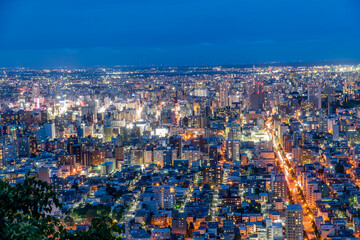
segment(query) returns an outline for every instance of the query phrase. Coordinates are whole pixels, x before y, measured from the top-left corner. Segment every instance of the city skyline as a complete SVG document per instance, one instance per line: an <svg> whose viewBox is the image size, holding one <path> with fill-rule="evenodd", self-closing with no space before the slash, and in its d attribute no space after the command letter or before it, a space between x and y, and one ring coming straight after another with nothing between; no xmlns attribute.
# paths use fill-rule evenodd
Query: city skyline
<svg viewBox="0 0 360 240"><path fill-rule="evenodd" d="M0 2L0 239L99 240L274 240L360 240L360 0L308 0L296 1L274 0L186 0L180 1L150 0L11 0Z"/></svg>
<svg viewBox="0 0 360 240"><path fill-rule="evenodd" d="M46 238L53 234L54 240L69 239L91 239L104 230L107 235L106 239L146 240L159 239L165 240L216 239L234 240L325 239L334 240L347 238L359 240L360 231L360 65L348 65L249 67L216 67L49 69L1 69L0 77L0 191L1 220L7 223L0 226L0 238L7 239L10 234L20 234L26 240L38 221L43 222L39 235ZM6 227L10 224L18 226L17 215L24 216L22 222L30 226L28 232ZM48 220L36 210L29 214L27 208L40 209L38 202L45 207L46 216L59 228L52 228ZM37 189L37 184L54 187L48 192L50 199ZM99 221L108 226L100 230ZM54 208L46 208L53 202L57 202Z"/></svg>

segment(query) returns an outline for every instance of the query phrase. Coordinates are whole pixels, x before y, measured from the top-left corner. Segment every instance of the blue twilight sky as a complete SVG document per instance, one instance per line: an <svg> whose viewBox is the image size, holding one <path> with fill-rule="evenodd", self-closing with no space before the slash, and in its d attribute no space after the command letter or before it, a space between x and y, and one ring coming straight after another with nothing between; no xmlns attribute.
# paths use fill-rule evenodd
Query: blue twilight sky
<svg viewBox="0 0 360 240"><path fill-rule="evenodd" d="M71 67L129 65L186 65L229 64L300 61L360 60L360 0L181 0L7 0L0 0L0 67L22 66L27 67L48 67L67 66Z"/></svg>

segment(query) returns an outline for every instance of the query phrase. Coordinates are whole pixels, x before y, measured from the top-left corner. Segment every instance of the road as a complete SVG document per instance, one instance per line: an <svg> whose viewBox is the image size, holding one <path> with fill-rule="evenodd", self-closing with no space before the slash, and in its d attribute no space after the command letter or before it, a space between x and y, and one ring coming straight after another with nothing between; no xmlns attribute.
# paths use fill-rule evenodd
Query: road
<svg viewBox="0 0 360 240"><path fill-rule="evenodd" d="M184 212L184 210L186 203L190 201L192 196L192 192L193 188L195 188L198 184L198 183L200 172L198 172L194 175L193 179L193 183L191 183L186 191L186 195L185 200L181 207L180 206L179 212L182 213Z"/></svg>
<svg viewBox="0 0 360 240"><path fill-rule="evenodd" d="M123 224L131 220L134 216L134 212L136 211L137 207L137 206L139 202L138 200L141 195L142 194L136 194L133 201L132 202L130 208L126 210L121 219L119 222L119 223ZM130 186L128 188L132 190L133 190L133 187L136 186L136 185L141 178L142 177L137 177L139 178L135 178L135 181L131 182Z"/></svg>
<svg viewBox="0 0 360 240"><path fill-rule="evenodd" d="M286 156L282 147L279 141L277 141L274 135L274 129L271 125L267 120L266 129L271 138L273 142L274 149L277 155L277 159L282 172L284 173L287 183L289 189L289 193L293 199L295 204L302 205L304 212L303 210L304 229L309 239L317 239L314 229L312 226L312 222L314 221L314 217L311 210L306 202L306 199L302 196L305 196L295 176L295 172L291 165L289 160Z"/></svg>

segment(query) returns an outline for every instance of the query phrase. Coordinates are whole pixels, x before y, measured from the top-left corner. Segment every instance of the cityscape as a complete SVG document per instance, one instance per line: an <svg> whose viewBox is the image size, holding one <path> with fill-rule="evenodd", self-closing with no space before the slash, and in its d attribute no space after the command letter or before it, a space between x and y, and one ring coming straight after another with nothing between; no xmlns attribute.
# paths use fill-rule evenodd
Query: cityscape
<svg viewBox="0 0 360 240"><path fill-rule="evenodd" d="M360 65L313 65L304 66L256 66L152 67L145 68L125 67L77 69L0 69L1 88L1 145L0 149L1 179L11 186L20 186L30 177L51 184L61 204L45 213L59 220L67 232L87 231L95 219L106 216L120 229L113 237L132 240L149 239L237 239L261 240L276 239L358 239L360 232L360 184L359 180L360 138L359 128L360 110Z"/></svg>
<svg viewBox="0 0 360 240"><path fill-rule="evenodd" d="M305 0L297 1L275 0L170 0L0 0L0 240L360 240L360 0Z"/></svg>

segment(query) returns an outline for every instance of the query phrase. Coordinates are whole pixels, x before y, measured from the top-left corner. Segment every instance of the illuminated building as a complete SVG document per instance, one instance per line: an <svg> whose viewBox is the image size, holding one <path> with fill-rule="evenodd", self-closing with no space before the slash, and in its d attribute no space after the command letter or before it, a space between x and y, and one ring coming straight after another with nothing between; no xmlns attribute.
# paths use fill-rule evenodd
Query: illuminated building
<svg viewBox="0 0 360 240"><path fill-rule="evenodd" d="M255 111L262 110L264 109L265 95L265 93L263 92L255 92L251 94L250 94L249 98L250 108Z"/></svg>
<svg viewBox="0 0 360 240"><path fill-rule="evenodd" d="M97 166L95 165L103 164L105 161L105 152L103 151L90 151L89 154L89 163L86 163L86 162L82 165L88 166L92 165Z"/></svg>
<svg viewBox="0 0 360 240"><path fill-rule="evenodd" d="M198 88L194 90L194 96L201 97L208 97L209 93L210 92L206 89L200 88Z"/></svg>
<svg viewBox="0 0 360 240"><path fill-rule="evenodd" d="M198 147L186 147L188 148L183 148L182 155L182 159L188 160L189 162L189 166L191 166L193 161L197 161L197 160L201 159L201 155L200 150Z"/></svg>
<svg viewBox="0 0 360 240"><path fill-rule="evenodd" d="M164 147L160 147L153 150L153 162L159 166L164 167L164 161L166 157L166 148Z"/></svg>
<svg viewBox="0 0 360 240"><path fill-rule="evenodd" d="M3 149L4 148L0 147L0 166L1 168L4 164L3 159Z"/></svg>
<svg viewBox="0 0 360 240"><path fill-rule="evenodd" d="M15 111L9 110L5 112L2 112L0 115L0 124L4 125L9 124L16 125L20 125L24 122L26 126L29 126L31 123L31 112L24 111L20 110L21 111Z"/></svg>
<svg viewBox="0 0 360 240"><path fill-rule="evenodd" d="M83 152L83 148L84 148L82 144L69 144L68 147L68 151L70 155L75 155L76 157L76 162L77 164L81 164L85 161L82 160L84 159Z"/></svg>
<svg viewBox="0 0 360 240"><path fill-rule="evenodd" d="M227 197L222 197L221 200L222 204L227 205L236 205L237 209L237 210L241 208L241 205L242 201L241 197L237 197L229 196Z"/></svg>
<svg viewBox="0 0 360 240"><path fill-rule="evenodd" d="M113 136L113 127L109 126L104 126L104 136L103 141L106 142L110 142Z"/></svg>
<svg viewBox="0 0 360 240"><path fill-rule="evenodd" d="M188 229L188 225L186 219L186 215L182 213L177 213L174 217L172 221L172 227L171 225L172 230L172 234L181 234L186 235Z"/></svg>
<svg viewBox="0 0 360 240"><path fill-rule="evenodd" d="M117 162L117 168L119 168L124 161L124 151L123 147L117 146L115 148L115 158Z"/></svg>
<svg viewBox="0 0 360 240"><path fill-rule="evenodd" d="M131 152L131 164L134 165L143 165L144 163L144 151L141 149L132 149Z"/></svg>
<svg viewBox="0 0 360 240"><path fill-rule="evenodd" d="M339 137L340 127L338 123L337 123L333 125L332 128L333 137L332 138L333 141L339 141Z"/></svg>
<svg viewBox="0 0 360 240"><path fill-rule="evenodd" d="M174 208L175 202L175 189L173 185L165 185L161 186L156 186L154 190L155 200L156 200L158 205L158 209L171 210Z"/></svg>
<svg viewBox="0 0 360 240"><path fill-rule="evenodd" d="M40 180L45 181L49 183L50 183L50 173L49 168L40 168L38 171L38 175Z"/></svg>
<svg viewBox="0 0 360 240"><path fill-rule="evenodd" d="M29 155L30 153L30 144L29 137L25 136L18 138L18 152L20 157L25 157Z"/></svg>
<svg viewBox="0 0 360 240"><path fill-rule="evenodd" d="M308 85L308 94L307 98L308 102L313 103L316 109L317 107L317 109L321 108L321 86L319 85Z"/></svg>
<svg viewBox="0 0 360 240"><path fill-rule="evenodd" d="M85 131L85 125L86 124L82 123L77 127L77 136L80 138L84 138L86 136Z"/></svg>
<svg viewBox="0 0 360 240"><path fill-rule="evenodd" d="M44 124L45 138L52 140L55 138L55 124L53 123L46 123Z"/></svg>
<svg viewBox="0 0 360 240"><path fill-rule="evenodd" d="M76 160L76 156L74 155L61 155L59 156L58 157L58 161L59 165L68 165L75 166Z"/></svg>
<svg viewBox="0 0 360 240"><path fill-rule="evenodd" d="M288 240L299 240L303 239L303 228L304 230L303 221L303 209L301 205L296 205L292 204L287 206L285 213L286 217L285 223L286 235Z"/></svg>
<svg viewBox="0 0 360 240"><path fill-rule="evenodd" d="M226 158L231 160L232 161L240 161L240 152L241 144L239 140L229 140L227 141L226 142Z"/></svg>
<svg viewBox="0 0 360 240"><path fill-rule="evenodd" d="M144 165L147 166L148 166L153 163L153 155L152 146L150 145L149 147L148 145L144 151Z"/></svg>
<svg viewBox="0 0 360 240"><path fill-rule="evenodd" d="M221 83L219 87L220 88L219 90L220 106L223 108L229 106L229 86L225 83Z"/></svg>
<svg viewBox="0 0 360 240"><path fill-rule="evenodd" d="M273 189L274 194L274 198L276 199L280 199L284 202L288 201L287 200L288 191L287 182L284 180L275 180L273 184L274 191Z"/></svg>
<svg viewBox="0 0 360 240"><path fill-rule="evenodd" d="M170 239L171 235L171 231L170 228L160 228L158 229L153 229L151 232L151 238L154 239Z"/></svg>
<svg viewBox="0 0 360 240"><path fill-rule="evenodd" d="M204 183L207 183L213 185L218 185L222 183L223 173L223 172L220 165L216 165L218 166L205 166L203 169L202 174Z"/></svg>
<svg viewBox="0 0 360 240"><path fill-rule="evenodd" d="M175 136L170 136L169 141L173 149L174 147L177 151L177 156L178 158L182 156L182 137L179 135L173 135Z"/></svg>
<svg viewBox="0 0 360 240"><path fill-rule="evenodd" d="M129 229L128 233L126 235L128 240L151 240L150 234L146 231L143 229Z"/></svg>

